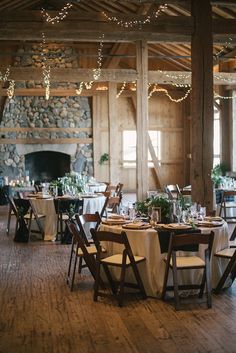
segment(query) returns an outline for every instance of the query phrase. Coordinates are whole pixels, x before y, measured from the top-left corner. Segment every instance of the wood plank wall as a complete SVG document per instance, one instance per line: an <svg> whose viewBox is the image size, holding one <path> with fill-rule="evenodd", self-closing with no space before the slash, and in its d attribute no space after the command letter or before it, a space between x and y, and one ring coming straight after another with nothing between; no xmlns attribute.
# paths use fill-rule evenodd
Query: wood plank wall
<svg viewBox="0 0 236 353"><path fill-rule="evenodd" d="M187 100L180 103L171 102L168 98L163 95L153 95L149 102L149 130L161 130L161 149L162 163L161 167L164 184L168 184L177 183L181 186L189 183L189 164L187 159L188 147L185 142L186 138L189 142L189 123L185 122L190 120L186 115L189 110L185 108L189 103ZM135 107L133 106L131 97L123 97L120 95L117 106L118 112L117 114L118 118L116 139L113 141L117 150L116 157L117 173L120 177L120 181L124 184L125 190L134 191L136 188L136 167L124 167L122 161L123 152L122 141L122 135L124 130L136 130L135 117ZM95 176L97 179L106 181L109 177L109 164L107 163L100 167L98 163L100 156L104 153L109 153L108 105L107 96L97 96L93 98L93 118L94 162ZM149 190L155 190L159 188L153 168L150 168L149 179ZM173 97L178 97L182 93L176 92L172 92Z"/></svg>

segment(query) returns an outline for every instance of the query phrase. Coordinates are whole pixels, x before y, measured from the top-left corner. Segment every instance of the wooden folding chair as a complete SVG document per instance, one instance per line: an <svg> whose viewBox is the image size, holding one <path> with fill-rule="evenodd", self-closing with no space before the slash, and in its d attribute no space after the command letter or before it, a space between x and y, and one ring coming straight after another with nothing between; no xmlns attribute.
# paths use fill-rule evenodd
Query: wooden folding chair
<svg viewBox="0 0 236 353"><path fill-rule="evenodd" d="M38 233L39 232L42 236L42 241L44 238L44 230L41 221L44 217L45 219L45 215L37 213L31 199L20 199L22 198L15 199L14 197L14 204L15 204L18 211L17 222L18 223L19 214L19 210L22 208L27 209L26 213L24 216L25 221L27 222L29 233L29 240L32 230L32 221L35 221L37 225L38 229L38 231L36 230L32 231L36 233ZM19 224L16 224L16 228L17 226Z"/></svg>
<svg viewBox="0 0 236 353"><path fill-rule="evenodd" d="M66 223L68 228L72 235L72 241L70 257L67 278L67 284L70 286L70 290L73 291L74 285L75 274L77 265L77 262L78 258L83 258L87 267L88 267L93 277L95 278L96 268L95 255L97 254L97 250L96 246L88 245L85 244L84 239L81 235L79 230L76 224L71 220L67 220ZM72 279L71 276L71 272L72 262L74 261L72 273Z"/></svg>
<svg viewBox="0 0 236 353"><path fill-rule="evenodd" d="M181 234L177 234L171 233L167 257L164 260L166 264L164 280L162 294L161 296L164 301L165 299L165 295L168 290L174 291L175 307L178 311L180 307L180 303L178 290L200 289L199 295L200 299L203 295L205 284L207 291L207 304L209 309L212 305L211 296L211 276L210 261L212 248L214 237L214 232L210 232L209 234L197 233ZM203 269L203 273L202 280L201 284L179 285L178 280L178 270L190 270L193 269ZM207 246L205 253L205 260L204 260L198 256L176 256L176 252L178 251L197 252L200 244L203 244ZM168 276L170 268L173 273L173 286L167 286Z"/></svg>
<svg viewBox="0 0 236 353"><path fill-rule="evenodd" d="M134 256L128 240L127 236L125 232L121 232L121 234L103 231L96 231L95 229L91 229L91 233L93 237L95 243L97 247L96 268L96 276L94 290L94 301L97 301L98 296L104 295L104 293L100 292L99 289L101 282L100 270L102 265L103 267L109 283L111 287L113 294L117 296L119 306L122 306L123 302L124 290L124 286L138 289L142 295L143 299L146 299L146 294L141 277L138 270L137 264L141 262L145 261L145 258L140 256ZM105 257L102 257L102 249L101 242L111 242L123 245L124 249L122 253L117 254ZM117 285L113 279L109 269L110 266L119 267L121 270L120 280ZM137 284L125 282L126 269L131 267L133 271Z"/></svg>
<svg viewBox="0 0 236 353"><path fill-rule="evenodd" d="M229 261L227 266L226 267L224 272L217 285L214 292L218 294L223 287L227 279L230 277L233 284L233 282L236 276L236 249L234 248L226 248L214 254L215 257L222 258L230 260Z"/></svg>
<svg viewBox="0 0 236 353"><path fill-rule="evenodd" d="M181 196L181 192L179 187L178 184L175 184L171 185L167 185L165 186L165 190L168 195L169 199L173 200L177 199Z"/></svg>
<svg viewBox="0 0 236 353"><path fill-rule="evenodd" d="M8 236L10 232L10 228L12 216L15 216L16 220L17 220L18 216L18 213L17 208L13 199L13 198L6 193L5 196L7 200L9 205L8 213L7 226L6 233ZM15 228L17 228L17 222L16 223Z"/></svg>
<svg viewBox="0 0 236 353"><path fill-rule="evenodd" d="M222 192L222 196L221 200L220 209L219 215L223 217L225 221L230 221L235 222L236 216L228 216L227 214L227 210L232 209L236 209L236 202L234 201L228 201L228 199L233 198L235 198L236 194L236 191L234 190L223 190ZM236 210L235 211L236 213Z"/></svg>
<svg viewBox="0 0 236 353"><path fill-rule="evenodd" d="M89 246L94 243L90 232L90 228L95 228L93 229L97 230L101 222L101 218L98 212L94 213L96 214L81 214L83 215L76 214L75 217L79 230L80 234L83 239L85 246ZM79 260L79 273L81 273L82 268L87 267L86 262L84 265L83 262L83 257L81 256Z"/></svg>
<svg viewBox="0 0 236 353"><path fill-rule="evenodd" d="M118 213L121 201L121 196L108 196L106 199L100 214L101 218L106 216L107 217L109 213Z"/></svg>
<svg viewBox="0 0 236 353"><path fill-rule="evenodd" d="M76 213L82 214L83 210L83 205L84 201L83 199L59 198L55 198L54 201L55 210L57 215L57 232L56 239L62 241L64 236L67 229L68 228L64 227L66 221L74 218Z"/></svg>

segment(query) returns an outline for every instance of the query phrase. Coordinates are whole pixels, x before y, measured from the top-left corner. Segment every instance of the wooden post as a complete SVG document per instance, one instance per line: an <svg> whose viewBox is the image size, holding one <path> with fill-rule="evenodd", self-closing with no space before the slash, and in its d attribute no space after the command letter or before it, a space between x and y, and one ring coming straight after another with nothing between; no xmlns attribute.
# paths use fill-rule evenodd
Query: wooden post
<svg viewBox="0 0 236 353"><path fill-rule="evenodd" d="M110 161L109 174L110 182L113 184L120 182L119 177L119 172L118 174L119 168L118 142L119 140L117 135L118 133L118 128L117 105L117 100L116 96L117 92L117 84L114 82L109 82L108 87L109 87L108 96L108 105L109 127L109 147Z"/></svg>
<svg viewBox="0 0 236 353"><path fill-rule="evenodd" d="M192 200L206 206L208 211L213 210L213 185L211 179L211 171L213 164L213 55L212 20L212 13L210 0L192 0L192 15L194 19L194 32L192 35L192 100L191 108L192 126L192 149L191 153L192 157L191 170Z"/></svg>
<svg viewBox="0 0 236 353"><path fill-rule="evenodd" d="M221 141L221 163L223 163L226 167L228 171L232 170L232 158L231 154L232 138L232 100L228 100L221 99L220 102L220 119ZM224 96L228 96L232 94L232 91L226 91L224 87L225 86L220 86L219 89L220 95Z"/></svg>
<svg viewBox="0 0 236 353"><path fill-rule="evenodd" d="M136 43L137 67L138 76L137 83L137 125L137 160L136 158L137 164L136 172L137 184L137 199L142 200L146 199L149 186L148 156L148 46L146 41L139 41Z"/></svg>

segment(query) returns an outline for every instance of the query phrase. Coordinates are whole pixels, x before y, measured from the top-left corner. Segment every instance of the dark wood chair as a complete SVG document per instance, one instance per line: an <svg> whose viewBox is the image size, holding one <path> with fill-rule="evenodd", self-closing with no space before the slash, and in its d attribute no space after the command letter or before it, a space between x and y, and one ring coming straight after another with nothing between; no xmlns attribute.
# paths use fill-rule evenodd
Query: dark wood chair
<svg viewBox="0 0 236 353"><path fill-rule="evenodd" d="M119 211L120 206L121 202L121 196L108 196L106 199L102 209L100 213L100 216L103 217L107 217L109 213L118 213Z"/></svg>
<svg viewBox="0 0 236 353"><path fill-rule="evenodd" d="M29 199L19 198L14 198L13 200L15 205L17 209L17 218L16 227L17 229L19 218L19 210L24 209L25 211L24 218L27 224L29 232L29 240L30 238L31 232L38 233L40 233L42 237L42 241L44 238L44 230L41 221L44 217L45 219L45 215L41 214L38 214L32 202L33 201ZM37 226L38 230L32 230L32 221L36 221L35 222Z"/></svg>
<svg viewBox="0 0 236 353"><path fill-rule="evenodd" d="M97 230L101 222L101 218L98 212L94 213L96 214L81 214L83 215L76 214L75 217L78 227L80 234L83 239L85 246L89 246L93 244L93 240L90 232L90 228L93 228ZM82 268L87 267L86 262L84 265L83 262L83 257L81 256L79 260L79 273L81 273Z"/></svg>
<svg viewBox="0 0 236 353"><path fill-rule="evenodd" d="M234 222L236 221L236 217L234 216L228 216L227 213L227 209L236 209L236 202L234 201L228 201L228 199L236 196L236 191L234 190L223 190L222 193L219 215L223 217L225 221L230 221Z"/></svg>
<svg viewBox="0 0 236 353"><path fill-rule="evenodd" d="M18 214L17 208L14 201L12 197L6 193L5 196L9 205L8 214L7 225L6 232L6 233L8 236L10 232L10 228L12 216L14 216L17 221ZM16 223L15 227L17 228L17 222Z"/></svg>
<svg viewBox="0 0 236 353"><path fill-rule="evenodd" d="M174 200L177 199L181 196L181 192L179 187L178 184L174 184L170 185L166 185L165 187L165 191L167 194L170 200Z"/></svg>
<svg viewBox="0 0 236 353"><path fill-rule="evenodd" d="M236 249L234 248L226 248L214 254L214 256L219 257L217 258L225 259L229 260L224 272L217 285L214 292L217 294L220 292L229 276L233 284L233 282L236 276Z"/></svg>
<svg viewBox="0 0 236 353"><path fill-rule="evenodd" d="M60 240L63 242L68 242L64 239L66 236L67 232L66 221L74 218L76 213L77 214L82 214L83 210L83 203L84 203L83 199L60 198L59 198L55 198L54 201L55 210L57 215L57 231L56 240Z"/></svg>
<svg viewBox="0 0 236 353"><path fill-rule="evenodd" d="M167 256L164 260L166 264L164 280L162 294L162 299L165 300L166 291L170 290L174 291L175 307L178 311L180 307L180 303L178 290L200 289L199 295L200 299L203 295L205 286L206 284L207 302L208 308L212 307L211 292L211 276L210 261L212 248L214 237L214 232L210 232L209 234L197 233L181 234L177 234L171 233L168 251ZM178 270L190 270L192 269L199 269L203 270L203 274L201 284L183 285L179 285L178 280ZM200 244L203 244L207 246L205 253L205 258L204 260L198 256L177 256L176 253L178 251L197 252ZM168 276L170 268L173 273L173 286L167 286Z"/></svg>
<svg viewBox="0 0 236 353"><path fill-rule="evenodd" d="M89 269L95 280L96 266L95 257L94 257L97 253L97 249L95 245L87 245L84 240L79 230L77 225L71 220L67 220L66 223L68 228L72 235L72 242L70 256L68 271L67 278L67 284L70 286L70 290L73 291L74 287L74 281L78 258L83 258L86 265ZM73 273L71 275L71 268ZM73 265L73 270L72 267Z"/></svg>
<svg viewBox="0 0 236 353"><path fill-rule="evenodd" d="M145 261L145 258L140 256L134 256L128 240L127 236L125 232L121 232L121 234L103 231L96 231L95 229L91 229L91 233L93 237L95 243L97 247L96 268L96 276L94 290L94 301L97 301L98 296L107 295L99 291L99 288L101 283L101 279L100 270L102 265L103 267L109 283L111 287L113 294L117 296L119 306L123 306L124 287L129 287L139 289L143 299L146 299L146 294L144 286L138 270L137 264L141 262ZM122 253L117 254L105 257L102 256L102 249L101 242L110 242L119 244L123 245L124 249ZM111 273L109 269L110 266L117 267L121 269L120 281L117 284L113 279ZM126 269L131 267L133 271L137 283L129 283L125 281Z"/></svg>

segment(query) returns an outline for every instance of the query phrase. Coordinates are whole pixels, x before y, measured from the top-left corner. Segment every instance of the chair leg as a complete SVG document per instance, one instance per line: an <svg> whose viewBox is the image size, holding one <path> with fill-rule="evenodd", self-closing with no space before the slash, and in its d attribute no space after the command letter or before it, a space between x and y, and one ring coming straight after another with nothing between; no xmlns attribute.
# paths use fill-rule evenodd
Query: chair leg
<svg viewBox="0 0 236 353"><path fill-rule="evenodd" d="M29 240L30 242L31 232L32 218L33 214L32 209L30 212L30 217L28 225L29 235Z"/></svg>
<svg viewBox="0 0 236 353"><path fill-rule="evenodd" d="M236 237L236 226L235 226L230 238L230 241L234 241Z"/></svg>
<svg viewBox="0 0 236 353"><path fill-rule="evenodd" d="M99 291L100 274L100 268L101 266L100 261L97 261L96 266L96 274L95 279L94 290L94 294L93 299L96 303L98 297Z"/></svg>
<svg viewBox="0 0 236 353"><path fill-rule="evenodd" d="M83 257L80 257L79 260L79 266L78 273L80 274L82 270L82 267Z"/></svg>
<svg viewBox="0 0 236 353"><path fill-rule="evenodd" d="M207 300L207 304L208 308L211 308L212 306L211 288L211 275L210 262L208 254L206 257L205 267L206 275L206 288Z"/></svg>
<svg viewBox="0 0 236 353"><path fill-rule="evenodd" d="M9 207L8 216L7 224L7 228L6 232L7 236L9 236L10 230L11 215L11 207Z"/></svg>
<svg viewBox="0 0 236 353"><path fill-rule="evenodd" d="M167 284L169 272L169 263L166 262L165 265L166 265L165 269L165 273L164 278L163 287L161 297L162 300L165 300L165 296L166 292Z"/></svg>
<svg viewBox="0 0 236 353"><path fill-rule="evenodd" d="M206 271L205 268L203 273L201 285L200 287L199 298L202 298L203 296L205 286L206 282Z"/></svg>
<svg viewBox="0 0 236 353"><path fill-rule="evenodd" d="M71 271L71 267L73 256L74 251L73 248L73 244L72 244L70 257L68 270L67 279L67 284L69 284L70 273Z"/></svg>
<svg viewBox="0 0 236 353"><path fill-rule="evenodd" d="M74 266L72 276L71 284L70 288L72 292L74 287L74 282L76 269L78 256L75 254Z"/></svg>
<svg viewBox="0 0 236 353"><path fill-rule="evenodd" d="M229 262L224 272L217 285L215 289L215 293L218 294L223 287L225 283L226 280L230 274L232 270L233 264L235 260L233 257Z"/></svg>
<svg viewBox="0 0 236 353"><path fill-rule="evenodd" d="M126 270L126 266L122 266L121 270L120 283L120 287L118 297L118 303L121 308L123 304L124 290L125 276Z"/></svg>
<svg viewBox="0 0 236 353"><path fill-rule="evenodd" d="M174 293L175 305L175 309L178 310L180 309L180 304L178 290L178 276L177 271L176 258L176 254L173 250L172 255L173 269L173 277Z"/></svg>
<svg viewBox="0 0 236 353"><path fill-rule="evenodd" d="M139 288L142 295L142 298L145 299L147 298L146 292L144 287L143 282L140 275L139 271L138 271L136 263L135 262L132 266L135 277Z"/></svg>
<svg viewBox="0 0 236 353"><path fill-rule="evenodd" d="M113 294L116 294L117 293L117 289L112 278L110 271L107 265L103 263L103 267L109 283Z"/></svg>

